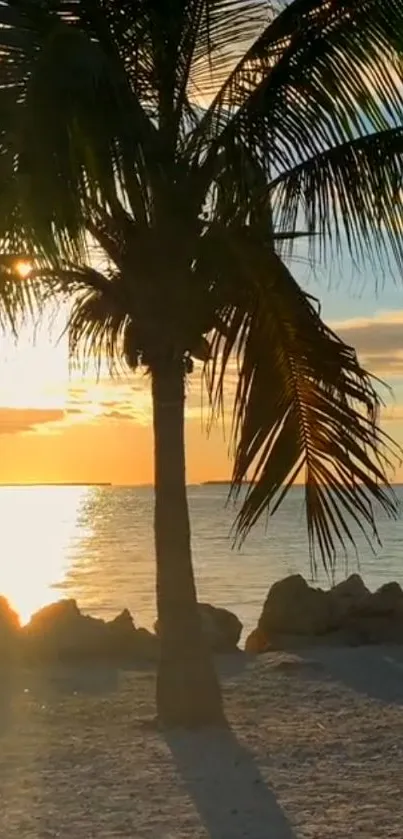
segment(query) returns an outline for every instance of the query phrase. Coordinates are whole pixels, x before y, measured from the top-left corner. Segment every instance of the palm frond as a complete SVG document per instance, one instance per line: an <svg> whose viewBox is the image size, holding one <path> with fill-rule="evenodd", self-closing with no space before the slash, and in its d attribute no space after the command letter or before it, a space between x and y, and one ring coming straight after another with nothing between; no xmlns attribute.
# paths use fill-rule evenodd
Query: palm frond
<svg viewBox="0 0 403 839"><path fill-rule="evenodd" d="M121 365L122 355L122 343L126 320L125 316L118 307L112 308L110 300L101 293L92 289L88 289L77 294L73 302L66 329L69 341L70 360L77 364L81 370L85 370L89 364L96 362L99 371L102 364L106 363L111 373Z"/></svg>
<svg viewBox="0 0 403 839"><path fill-rule="evenodd" d="M303 211L305 198L310 232L331 234L336 247L344 245L355 259L362 255L357 246L360 240L369 243L370 231L378 229L376 253L378 264L387 256L390 241L400 264L402 256L401 243L396 234L395 221L398 205L387 200L392 164L397 171L400 166L398 138L403 121L403 100L401 94L403 43L403 7L393 0L362 0L353 4L347 0L326 4L320 0L296 0L277 16L240 62L193 133L188 150L194 166L202 167L208 180L214 181L225 170L228 191L233 189L231 182L246 185L242 199L245 214L258 203L256 186L249 181L246 171L252 161L263 173L267 186L274 180L285 184L290 173L312 171L318 174L310 179L311 192L303 189L299 204ZM366 181L364 165L360 186L360 202L349 219L350 235L341 243L341 228L334 224L335 215L329 179L324 175L327 187L325 201L319 174L320 164L339 159L338 180L333 186L335 201L346 190L351 167L346 168L344 183L342 179L342 155L350 142L351 148L364 157L383 145L390 165L384 190L381 178L385 171L383 166L374 202L373 181ZM298 221L295 212L296 186L293 207L286 206L284 229L290 230ZM275 210L278 194L273 194L272 205ZM297 178L290 177L290 191ZM391 144L396 152L391 162ZM238 200L237 213L243 211ZM317 230L312 226L313 216Z"/></svg>
<svg viewBox="0 0 403 839"><path fill-rule="evenodd" d="M33 245L43 247L47 253L63 250L67 258L83 260L84 252L86 221L93 205L119 201L117 191L126 196L138 214L144 217L144 195L139 188L139 174L144 168L144 160L153 150L156 132L134 91L129 86L117 56L111 55L105 37L102 45L92 38L81 21L80 28L74 16L69 17L61 2L54 12L42 7L42 16L38 21L36 8L23 4L25 26L0 26L0 49L5 56L0 69L0 112L2 99L9 101L9 90L13 91L15 99L7 124L8 134L3 136L3 149L8 150L10 159L9 178L18 183L27 235L33 237ZM11 35L18 44L19 61L15 60L15 49L10 46ZM0 25L7 17L7 5L0 8ZM85 4L74 7L85 16Z"/></svg>
<svg viewBox="0 0 403 839"><path fill-rule="evenodd" d="M273 4L267 0L204 0L197 4L199 13L199 29L197 33L188 84L188 91L191 99L205 102L220 90L225 83L240 59L261 34L274 15ZM194 14L191 3L187 3L190 24Z"/></svg>
<svg viewBox="0 0 403 839"><path fill-rule="evenodd" d="M328 150L296 166L272 181L267 191L267 203L274 208L274 223L278 231L294 230L298 222L304 223L307 231L313 231L317 234L312 244L318 251L321 258L333 257L342 244L346 244L354 259L361 265L367 261L378 265L381 272L393 272L397 264L400 276L403 266L402 230L403 144L403 128L399 127L357 139Z"/></svg>
<svg viewBox="0 0 403 839"><path fill-rule="evenodd" d="M300 288L279 258L248 238L241 242L239 235L232 241L229 259L236 287L249 292L238 291L238 302L221 313L226 328L224 337L216 332L212 347L209 392L215 410L222 408L225 373L235 353L238 367L238 382L234 402L233 438L236 451L232 491L238 493L247 476L251 481L237 521L237 533L242 540L265 510L273 515L295 480L302 477L305 483L305 502L312 561L316 571L315 547L319 550L325 568L332 571L337 555L337 546L345 548L348 542L354 543L356 528L360 529L371 539L378 539L375 508L379 506L390 515L396 515L396 500L388 488L386 474L398 452L378 425L380 400L371 379L358 363L355 353L324 325L309 298Z"/></svg>
<svg viewBox="0 0 403 839"><path fill-rule="evenodd" d="M335 140L351 139L351 133L360 128L365 131L368 123L378 130L385 127L388 117L401 120L402 106L400 91L401 51L403 40L403 12L396 0L360 0L354 4L349 0L327 3L322 0L293 0L272 20L261 35L243 56L207 112L205 119L213 124L221 114L227 125L232 124L231 130L246 131L253 121L264 123L283 144L289 137L294 147L299 134L302 153L305 143L310 143L311 152ZM269 140L273 144L273 135L271 131Z"/></svg>

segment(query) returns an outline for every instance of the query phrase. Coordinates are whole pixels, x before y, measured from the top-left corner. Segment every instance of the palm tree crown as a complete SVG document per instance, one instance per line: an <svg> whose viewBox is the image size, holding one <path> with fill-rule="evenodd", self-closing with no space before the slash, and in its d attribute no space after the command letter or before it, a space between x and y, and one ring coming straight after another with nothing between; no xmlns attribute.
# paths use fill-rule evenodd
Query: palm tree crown
<svg viewBox="0 0 403 839"><path fill-rule="evenodd" d="M363 266L368 261L387 271L401 266L401 190L403 135L402 68L403 6L396 0L299 0L276 7L262 0L9 0L0 7L0 179L0 233L6 254L29 252L38 274L75 295L69 327L72 352L124 357L132 370L140 363L152 368L165 359L203 360L213 412L221 410L226 369L237 360L238 382L234 403L235 487L248 476L253 478L237 523L243 536L264 510L274 511L299 473L305 474L307 519L312 546L317 541L323 561L333 563L336 545L352 538L351 518L376 534L372 499L393 515L396 502L383 486L391 445L378 427L379 400L370 377L360 366L355 355L321 320L314 301L302 291L290 272L292 248L299 235L306 235L311 255L337 260L342 248ZM105 271L89 267L93 250L102 250Z"/></svg>

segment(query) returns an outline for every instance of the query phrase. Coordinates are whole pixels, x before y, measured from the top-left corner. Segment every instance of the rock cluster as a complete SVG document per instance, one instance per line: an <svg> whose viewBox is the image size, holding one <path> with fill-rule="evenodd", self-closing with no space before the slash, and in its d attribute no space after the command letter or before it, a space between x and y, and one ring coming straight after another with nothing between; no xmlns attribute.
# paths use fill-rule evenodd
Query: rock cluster
<svg viewBox="0 0 403 839"><path fill-rule="evenodd" d="M386 643L403 643L403 591L397 582L386 583L372 594L358 574L354 574L328 591L311 587L301 575L292 575L273 584L266 599L257 627L247 639L245 649L251 652L262 652L270 648L311 643L342 643L352 645Z"/></svg>
<svg viewBox="0 0 403 839"><path fill-rule="evenodd" d="M79 661L100 659L121 663L139 660L154 660L158 653L158 642L153 634L144 629L137 629L128 610L125 610L113 620L106 621L82 614L75 600L63 600L45 607L32 616L31 620L21 631L24 656L28 661L47 660Z"/></svg>
<svg viewBox="0 0 403 839"><path fill-rule="evenodd" d="M4 597L0 597L0 662L17 659L27 663L55 661L69 663L102 661L120 664L142 661L155 661L159 656L159 636L141 628L136 628L130 612L126 609L113 620L106 621L82 614L75 600L65 599L45 607L33 615L27 626L21 627L17 616ZM202 625L211 648L214 652L232 652L236 650L243 626L236 616L227 610L214 607L208 604L199 604Z"/></svg>

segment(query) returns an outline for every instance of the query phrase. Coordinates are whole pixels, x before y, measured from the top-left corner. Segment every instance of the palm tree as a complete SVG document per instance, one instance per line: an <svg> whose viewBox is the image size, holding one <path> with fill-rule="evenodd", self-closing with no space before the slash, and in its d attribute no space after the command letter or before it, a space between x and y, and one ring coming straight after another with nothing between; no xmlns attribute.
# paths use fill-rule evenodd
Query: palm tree
<svg viewBox="0 0 403 839"><path fill-rule="evenodd" d="M373 538L377 533L372 501L394 515L396 504L385 483L385 470L393 453L378 424L379 399L370 376L360 367L355 354L322 322L315 303L299 286L291 274L293 249L300 235L307 237L309 258L337 259L345 251L362 267L369 261L387 270L401 265L401 189L403 137L401 86L403 7L397 0L299 0L276 7L260 0L10 0L0 6L0 234L6 255L23 252L32 260L33 274L73 296L69 327L72 353L124 360L132 370L143 364L151 373L155 440L155 524L158 614L161 634L161 658L157 688L157 709L163 723L195 726L224 721L220 691L200 626L192 565L185 475L184 430L185 383L195 358L202 359L213 417L223 409L225 371L236 362L238 382L233 408L234 493L248 474L252 479L236 522L242 539L263 511L274 513L299 474L305 477L307 527L315 564L314 545L328 569L334 566L337 546L354 539L353 521ZM93 268L95 252L103 251L104 271Z"/></svg>

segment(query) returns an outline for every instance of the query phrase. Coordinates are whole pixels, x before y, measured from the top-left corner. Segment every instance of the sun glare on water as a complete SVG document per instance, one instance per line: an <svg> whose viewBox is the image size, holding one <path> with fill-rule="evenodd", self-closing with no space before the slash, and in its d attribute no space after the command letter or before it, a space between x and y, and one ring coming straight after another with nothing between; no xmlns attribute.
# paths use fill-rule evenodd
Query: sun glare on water
<svg viewBox="0 0 403 839"><path fill-rule="evenodd" d="M79 487L2 487L0 491L2 514L1 539L2 561L0 565L0 591L18 613L22 623L26 623L34 612L46 605L68 595L58 591L59 585L62 589L68 567L68 550L79 535L79 515L87 489Z"/></svg>

